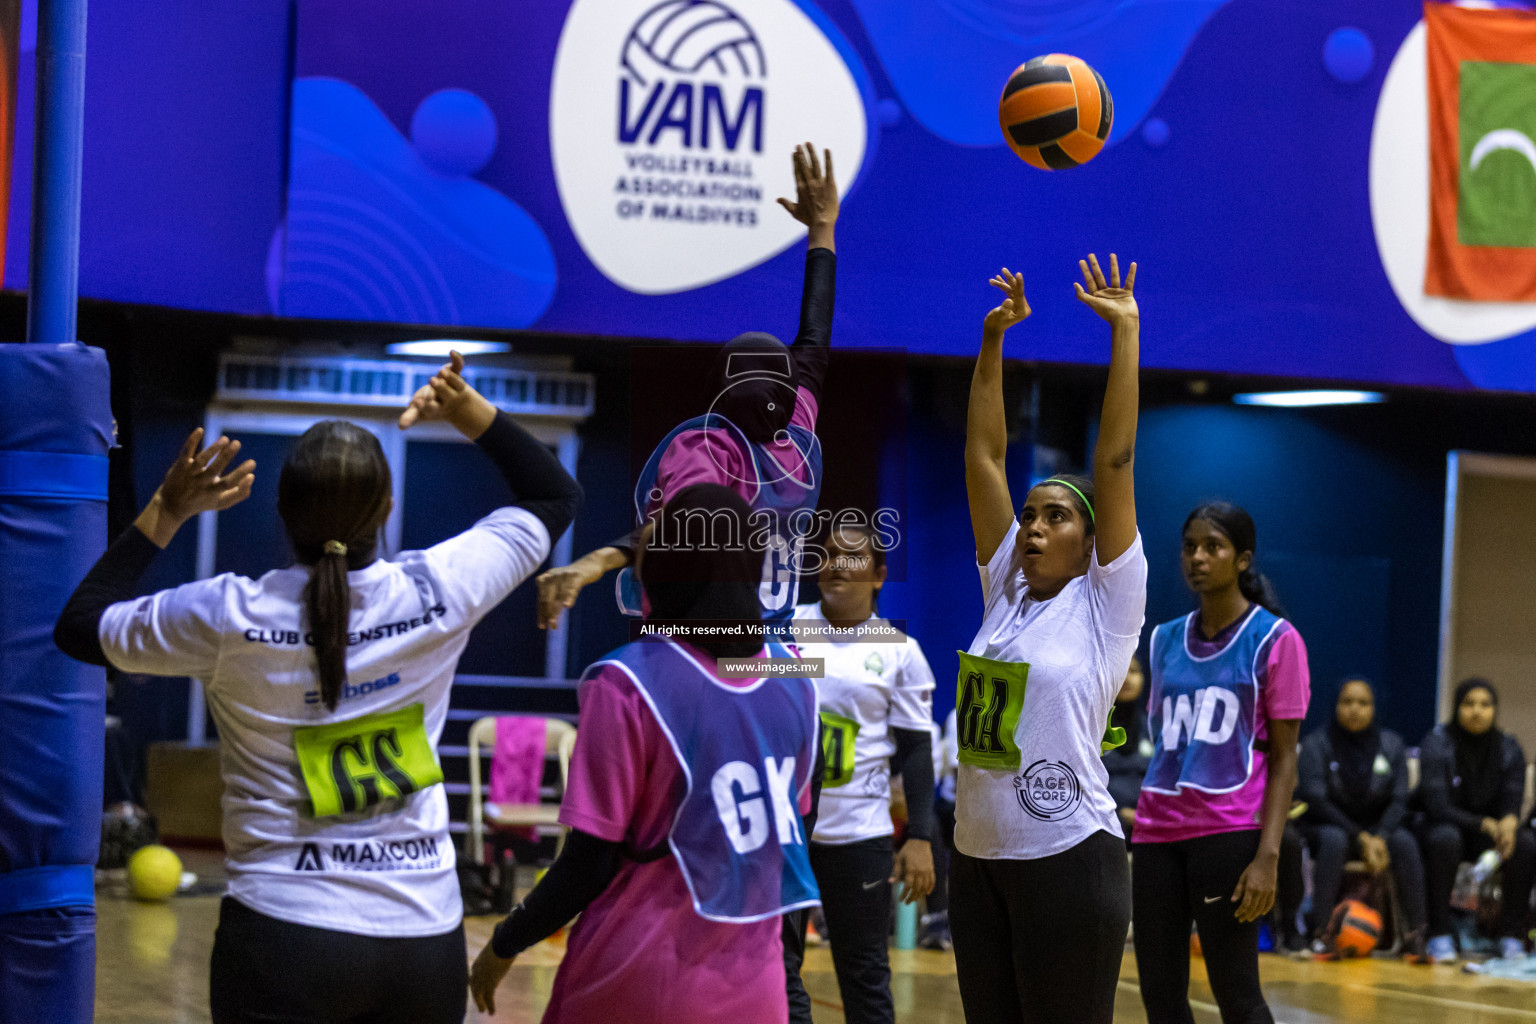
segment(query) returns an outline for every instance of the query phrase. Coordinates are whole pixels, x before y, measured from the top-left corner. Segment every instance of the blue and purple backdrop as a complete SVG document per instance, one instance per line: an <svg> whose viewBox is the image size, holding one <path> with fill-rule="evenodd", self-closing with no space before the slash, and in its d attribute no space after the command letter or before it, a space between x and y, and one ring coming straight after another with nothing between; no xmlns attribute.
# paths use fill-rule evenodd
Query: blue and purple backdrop
<svg viewBox="0 0 1536 1024"><path fill-rule="evenodd" d="M1103 329L1071 296L1078 256L1112 249L1139 261L1147 366L1441 387L1536 390L1536 303L1436 303L1421 294L1427 182L1422 6L1417 0L1076 0L556 0L535 4L408 0L259 2L214 7L150 0L131 11L92 11L81 288L90 297L249 313L533 329L541 332L718 340L754 326L789 333L803 234L773 200L791 192L788 150L803 138L833 147L843 190L837 343L968 357L992 295L984 282L1002 264L1024 271L1036 317L1014 340L1018 357L1088 364L1107 359ZM1002 143L995 105L1012 67L1047 51L1079 54L1104 73L1117 107L1109 146L1087 167L1049 174L1021 164ZM25 281L33 48L24 34L16 170L4 283ZM1511 216L1536 216L1536 166L1525 191L1510 194Z"/></svg>

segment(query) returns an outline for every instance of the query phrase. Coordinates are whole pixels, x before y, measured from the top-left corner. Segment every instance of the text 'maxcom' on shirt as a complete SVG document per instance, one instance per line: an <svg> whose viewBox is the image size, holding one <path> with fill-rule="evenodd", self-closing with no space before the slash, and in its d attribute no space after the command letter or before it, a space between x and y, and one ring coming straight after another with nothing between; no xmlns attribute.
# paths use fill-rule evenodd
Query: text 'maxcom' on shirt
<svg viewBox="0 0 1536 1024"><path fill-rule="evenodd" d="M255 580L228 573L108 607L102 618L99 637L107 657L120 671L200 678L219 734L223 785L223 831L232 897L262 913L289 922L365 935L410 937L445 933L458 925L462 911L444 789L440 784L340 815L315 818L296 752L296 730L421 706L422 724L433 755L445 721L454 673L472 627L542 564L552 543L539 518L521 508L507 506L439 545L347 573L351 590L346 685L334 713L320 701L315 652L306 635L303 593L311 572L304 565L272 571Z"/></svg>

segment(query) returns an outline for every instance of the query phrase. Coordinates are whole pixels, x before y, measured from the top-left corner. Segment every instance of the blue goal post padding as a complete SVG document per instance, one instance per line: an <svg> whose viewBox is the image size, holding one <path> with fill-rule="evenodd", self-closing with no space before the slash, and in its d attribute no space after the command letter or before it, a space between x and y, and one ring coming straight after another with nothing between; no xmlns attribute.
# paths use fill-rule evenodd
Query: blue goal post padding
<svg viewBox="0 0 1536 1024"><path fill-rule="evenodd" d="M103 351L72 342L64 345L0 344L0 587L0 813L0 1020L88 1021L94 989L94 894L90 876L99 852L103 784L105 672L66 657L53 643L52 630L66 599L106 546L107 455L114 442L107 362Z"/></svg>

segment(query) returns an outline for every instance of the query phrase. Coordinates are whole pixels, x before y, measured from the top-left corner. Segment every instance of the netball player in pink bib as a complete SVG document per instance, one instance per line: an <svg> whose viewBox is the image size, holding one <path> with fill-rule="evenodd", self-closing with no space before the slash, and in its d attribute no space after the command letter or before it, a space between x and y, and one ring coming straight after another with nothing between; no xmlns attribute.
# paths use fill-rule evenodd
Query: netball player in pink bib
<svg viewBox="0 0 1536 1024"><path fill-rule="evenodd" d="M659 444L640 473L633 495L634 530L626 536L539 576L539 625L551 629L584 588L619 568L617 596L621 612L636 616L644 614L643 594L630 567L643 534L661 505L690 485L709 483L727 486L748 503L771 532L760 569L762 618L781 626L794 616L804 542L817 523L814 517L821 485L822 449L815 431L822 388L829 360L836 271L835 232L840 202L829 150L820 159L809 142L793 154L797 201L780 198L779 203L809 230L799 330L791 347L765 332L747 332L730 341L719 354L710 380L697 383L712 399L708 413L680 423ZM683 405L693 404L694 393L681 398Z"/></svg>
<svg viewBox="0 0 1536 1024"><path fill-rule="evenodd" d="M808 811L817 732L815 688L786 647L759 639L688 640L652 633L589 666L579 689L580 727L559 820L571 830L561 855L535 888L498 927L472 969L471 986L478 1007L494 1013L495 991L517 955L578 915L543 1018L545 1022L645 1024L783 1024L788 1014L780 917L818 902L801 815ZM757 586L762 550L749 544L660 546L663 536L684 537L688 522L733 520L745 538L751 509L739 496L721 485L688 487L664 506L658 531L638 552L639 575L656 620L675 624L700 619L761 626ZM761 676L728 679L720 673L723 657L765 665ZM792 666L790 676L766 671L771 665Z"/></svg>
<svg viewBox="0 0 1536 1024"><path fill-rule="evenodd" d="M229 879L212 952L210 1003L215 1024L282 1021L456 1024L463 1019L466 979L462 911L437 744L447 717L450 687L471 628L536 569L575 514L581 490L544 446L467 385L457 352L400 416L402 429L424 419L444 420L477 444L510 485L516 500L434 547L378 559L377 536L392 506L390 470L374 435L347 421L321 421L295 441L279 476L277 507L298 563L252 579L227 573L135 599L135 583L181 526L200 512L229 508L249 496L256 468L250 460L232 467L240 443L222 437L199 453L200 429L190 436L147 508L82 581L57 621L56 641L72 657L128 672L202 679L219 733L223 782L223 835Z"/></svg>
<svg viewBox="0 0 1536 1024"><path fill-rule="evenodd" d="M1311 694L1306 649L1298 632L1281 614L1273 591L1254 565L1256 533L1252 518L1240 507L1217 501L1194 509L1184 525L1181 562L1185 580L1199 598L1199 610L1155 628L1149 646L1149 719L1154 748L1137 807L1133 839L1135 947L1143 1001L1150 1024L1186 1024L1193 1019L1187 998L1191 924L1198 928L1210 983L1224 1021L1260 1024L1273 1020L1259 985L1258 922L1275 903L1280 846L1297 777L1298 731Z"/></svg>
<svg viewBox="0 0 1536 1024"><path fill-rule="evenodd" d="M1111 325L1110 367L1091 480L1056 476L1033 486L1016 514L1004 468L1007 440L1002 381L1002 332L1029 316L1021 278L1005 269L992 282L1007 298L988 315L971 388L966 451L966 481L985 601L984 620L968 652L962 652L957 697L958 767L950 918L962 1004L970 1024L1106 1024L1111 1020L1130 912L1129 883L1123 836L1101 755L1109 716L1140 636L1145 604L1146 564L1137 527L1132 470L1138 409L1139 316L1132 290L1137 267L1133 263L1122 287L1117 258L1112 255L1107 277L1094 256L1083 262L1078 298Z"/></svg>

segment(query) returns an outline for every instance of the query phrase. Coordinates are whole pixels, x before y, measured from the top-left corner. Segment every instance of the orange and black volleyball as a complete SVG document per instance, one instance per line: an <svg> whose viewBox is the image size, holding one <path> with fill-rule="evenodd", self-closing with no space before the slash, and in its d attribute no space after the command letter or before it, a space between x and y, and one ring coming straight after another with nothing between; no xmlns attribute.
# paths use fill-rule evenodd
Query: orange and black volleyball
<svg viewBox="0 0 1536 1024"><path fill-rule="evenodd" d="M1102 76L1082 59L1064 54L1051 54L1031 59L1013 71L1005 87L999 106L1000 123L1009 146L1021 159L1041 169L1053 170L1075 167L1090 161L1102 148L1113 124L1113 101Z"/></svg>

